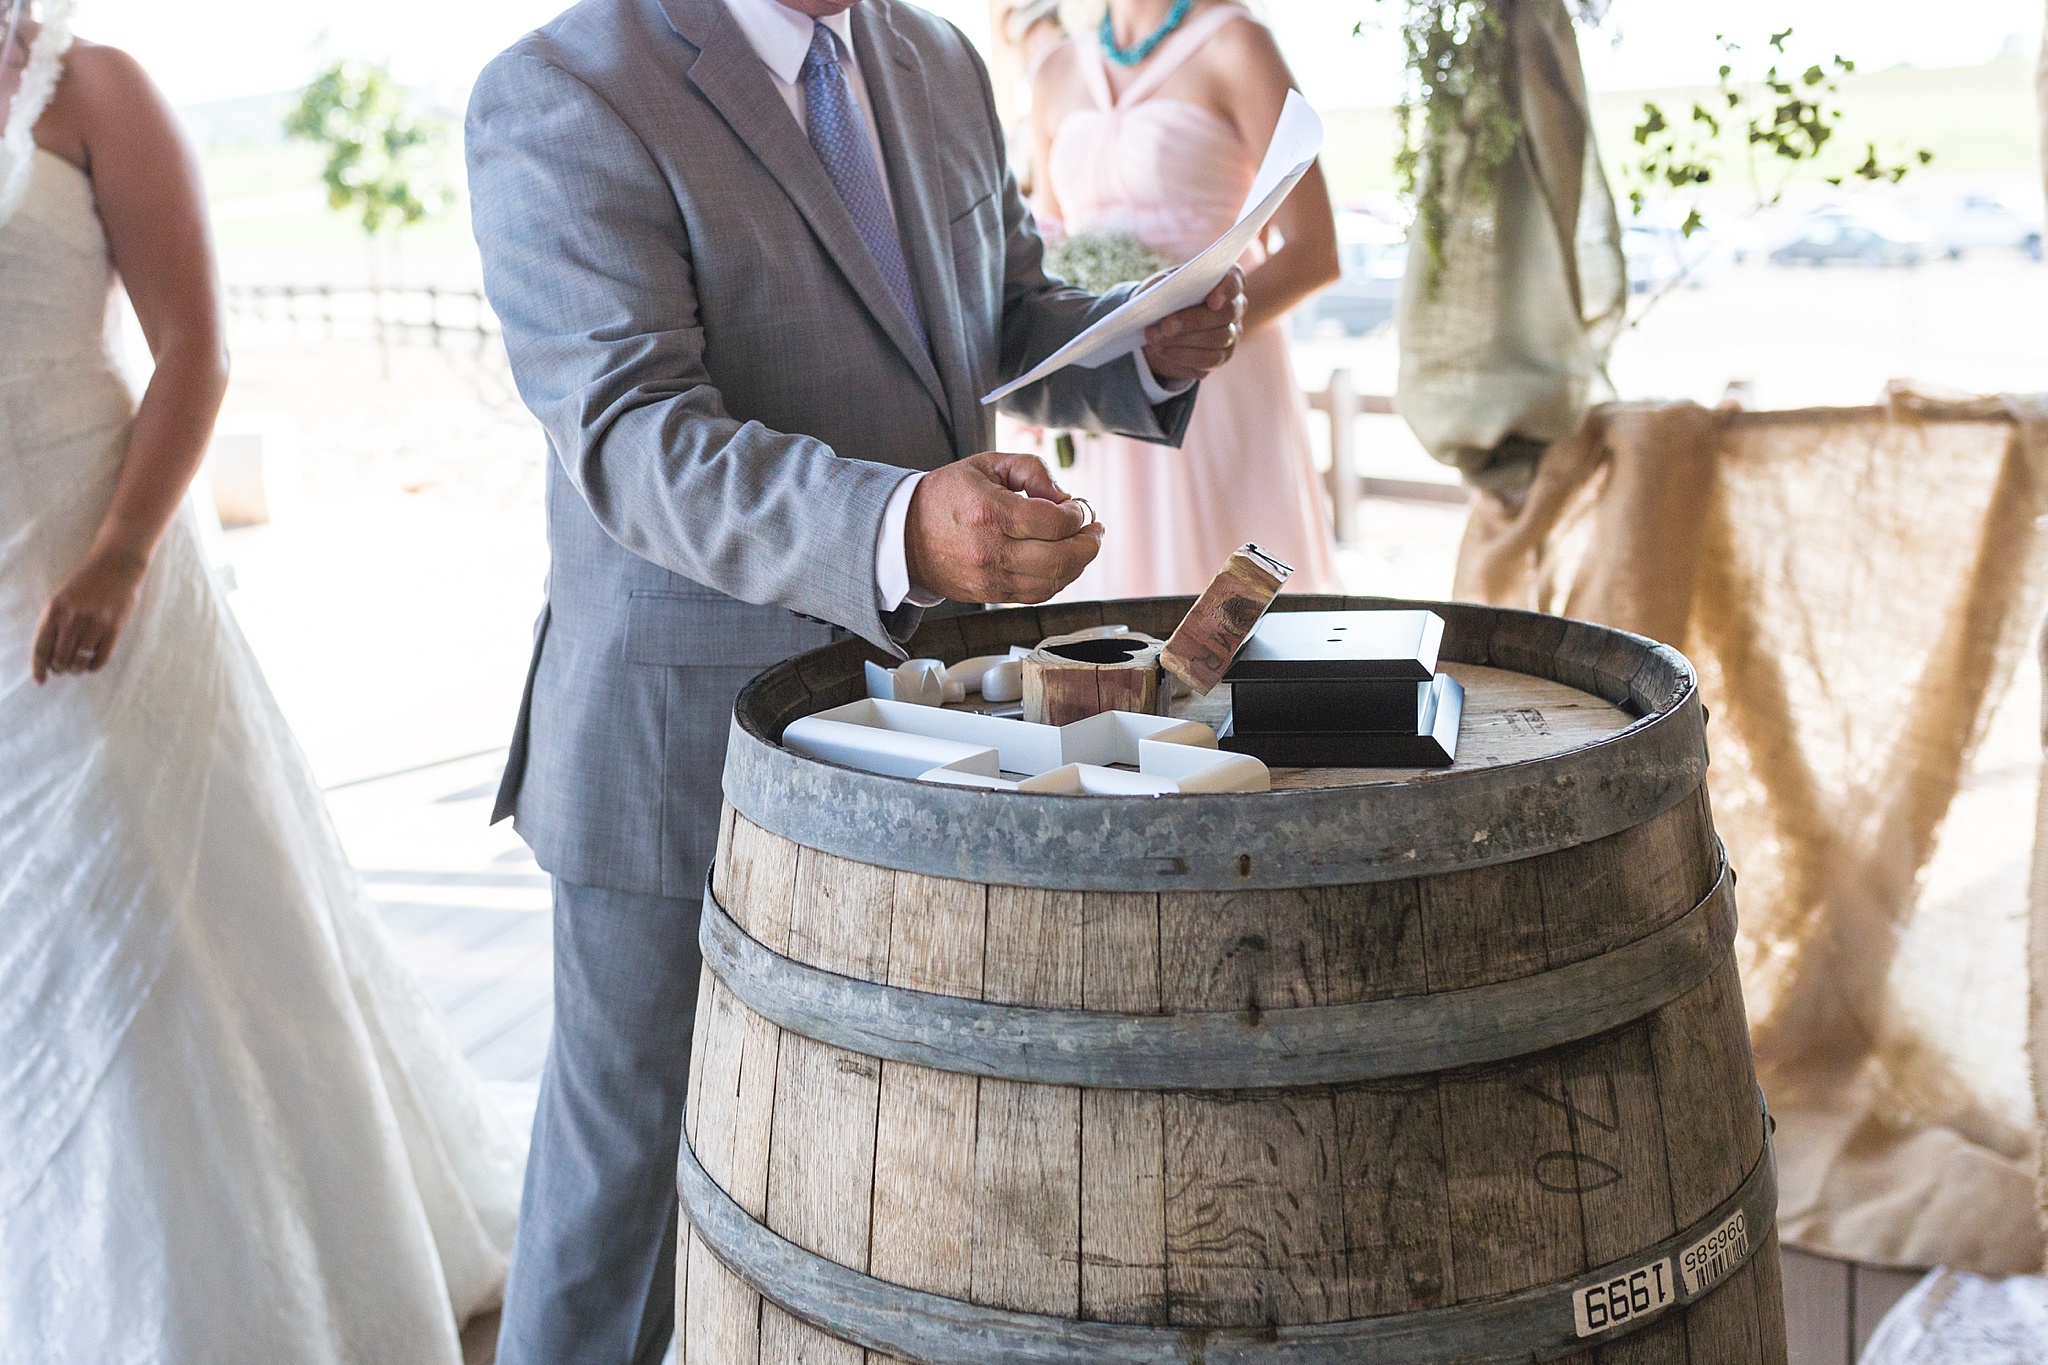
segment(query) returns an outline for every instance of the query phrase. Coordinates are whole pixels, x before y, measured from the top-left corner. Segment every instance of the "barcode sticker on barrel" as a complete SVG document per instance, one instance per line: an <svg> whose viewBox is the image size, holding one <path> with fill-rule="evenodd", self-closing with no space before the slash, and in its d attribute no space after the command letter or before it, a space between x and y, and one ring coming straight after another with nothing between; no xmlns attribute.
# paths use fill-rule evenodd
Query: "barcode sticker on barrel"
<svg viewBox="0 0 2048 1365"><path fill-rule="evenodd" d="M1683 1251L1680 1257L1680 1268L1687 1296L1696 1296L1722 1279L1749 1253L1749 1242L1745 1214L1739 1209L1710 1233Z"/></svg>
<svg viewBox="0 0 2048 1365"><path fill-rule="evenodd" d="M1576 1333L1581 1338L1622 1328L1642 1317L1670 1305L1675 1300L1670 1259L1664 1258L1601 1283L1578 1290L1573 1296Z"/></svg>

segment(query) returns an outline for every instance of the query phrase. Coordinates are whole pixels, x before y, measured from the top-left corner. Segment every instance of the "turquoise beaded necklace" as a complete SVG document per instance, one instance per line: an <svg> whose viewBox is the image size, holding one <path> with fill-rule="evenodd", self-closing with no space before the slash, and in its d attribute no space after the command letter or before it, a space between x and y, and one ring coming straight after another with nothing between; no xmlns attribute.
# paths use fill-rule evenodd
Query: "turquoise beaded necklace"
<svg viewBox="0 0 2048 1365"><path fill-rule="evenodd" d="M1134 67L1151 54L1163 40L1176 30L1186 17L1191 7L1192 0L1178 0L1164 21L1155 31L1129 48L1117 46L1110 10L1105 6L1099 33L1100 45L1110 60L1122 67Z"/></svg>

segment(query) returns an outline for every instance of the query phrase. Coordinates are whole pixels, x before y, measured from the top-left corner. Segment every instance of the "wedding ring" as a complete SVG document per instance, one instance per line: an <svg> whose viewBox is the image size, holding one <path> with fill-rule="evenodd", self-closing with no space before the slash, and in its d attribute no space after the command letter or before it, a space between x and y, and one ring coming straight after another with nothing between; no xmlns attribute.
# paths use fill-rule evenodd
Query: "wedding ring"
<svg viewBox="0 0 2048 1365"><path fill-rule="evenodd" d="M1068 500L1070 504L1076 504L1083 510L1085 518L1082 526L1083 530L1088 526L1094 524L1098 519L1097 515L1091 504L1084 498L1075 497Z"/></svg>
<svg viewBox="0 0 2048 1365"><path fill-rule="evenodd" d="M77 658L89 663L95 661L98 656L97 651L93 649L80 649L76 651Z"/></svg>

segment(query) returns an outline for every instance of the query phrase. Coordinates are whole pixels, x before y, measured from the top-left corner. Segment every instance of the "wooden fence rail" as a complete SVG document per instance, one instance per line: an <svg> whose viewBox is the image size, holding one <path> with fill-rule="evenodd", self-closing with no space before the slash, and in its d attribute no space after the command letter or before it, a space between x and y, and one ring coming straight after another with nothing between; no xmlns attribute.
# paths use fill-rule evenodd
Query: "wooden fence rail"
<svg viewBox="0 0 2048 1365"><path fill-rule="evenodd" d="M384 344L428 344L438 349L461 337L480 350L502 332L482 290L438 287L376 289L322 284L229 284L225 289L230 316L243 321L309 330L326 339L369 339ZM1362 498L1462 504L1471 496L1463 484L1360 476L1356 419L1365 415L1393 415L1392 397L1358 392L1348 368L1333 369L1326 386L1307 395L1309 406L1329 419L1332 461L1325 475L1338 542L1352 544L1357 534L1357 503Z"/></svg>
<svg viewBox="0 0 2048 1365"><path fill-rule="evenodd" d="M439 348L456 338L468 338L478 349L502 330L481 290L437 287L379 289L326 285L278 284L229 284L225 290L230 315L240 320L315 329L325 338L349 337L401 344L424 343Z"/></svg>
<svg viewBox="0 0 2048 1365"><path fill-rule="evenodd" d="M1357 505L1361 498L1460 504L1470 501L1470 491L1461 483L1442 483L1423 480L1362 477L1359 473L1357 419L1363 415L1394 415L1395 409L1391 396L1358 393L1349 369L1334 368L1325 387L1306 394L1309 406L1329 419L1331 459L1325 478L1332 506L1335 535L1340 544L1353 544L1357 533Z"/></svg>

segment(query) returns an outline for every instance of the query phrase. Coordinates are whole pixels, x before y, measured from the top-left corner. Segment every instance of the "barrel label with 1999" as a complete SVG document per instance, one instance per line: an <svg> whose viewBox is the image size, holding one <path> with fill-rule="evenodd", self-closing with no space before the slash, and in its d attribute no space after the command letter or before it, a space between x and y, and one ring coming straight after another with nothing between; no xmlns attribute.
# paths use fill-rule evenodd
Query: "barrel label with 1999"
<svg viewBox="0 0 2048 1365"><path fill-rule="evenodd" d="M1582 1338L1618 1330L1640 1318L1669 1306L1675 1298L1670 1258L1662 1258L1597 1284L1580 1289L1572 1298L1577 1336Z"/></svg>

